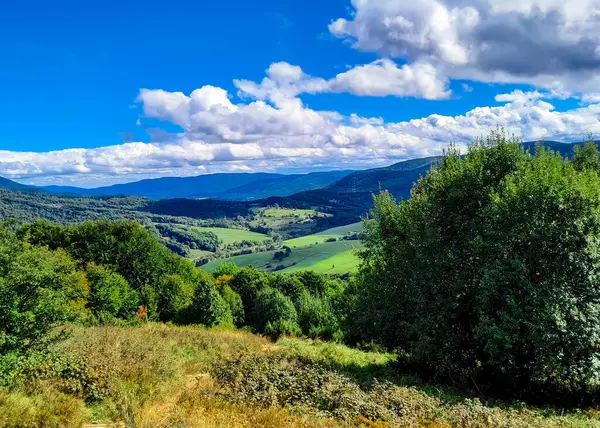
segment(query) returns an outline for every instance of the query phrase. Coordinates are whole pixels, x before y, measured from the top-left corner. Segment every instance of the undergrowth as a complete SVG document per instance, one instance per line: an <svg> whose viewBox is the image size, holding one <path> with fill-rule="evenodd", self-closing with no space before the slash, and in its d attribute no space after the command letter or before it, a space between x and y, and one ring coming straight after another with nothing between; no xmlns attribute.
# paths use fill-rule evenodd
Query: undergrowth
<svg viewBox="0 0 600 428"><path fill-rule="evenodd" d="M85 422L112 423L135 427L356 427L460 427L471 428L504 427L510 428L600 427L600 417L592 410L562 414L558 409L538 409L519 404L490 404L397 375L389 364L395 355L361 351L333 343L284 337L276 343L243 331L228 329L205 329L197 327L180 327L151 323L139 328L111 326L74 327L70 338L51 349L52 360L41 357L15 363L14 380L4 381L0 391L0 426L29 427L76 427ZM102 394L89 393L78 385L100 385Z"/></svg>

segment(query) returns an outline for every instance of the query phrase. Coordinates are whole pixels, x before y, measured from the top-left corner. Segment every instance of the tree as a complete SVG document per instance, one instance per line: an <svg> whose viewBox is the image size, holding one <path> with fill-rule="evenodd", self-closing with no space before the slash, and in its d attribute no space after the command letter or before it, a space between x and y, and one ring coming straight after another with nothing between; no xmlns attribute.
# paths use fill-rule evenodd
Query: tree
<svg viewBox="0 0 600 428"><path fill-rule="evenodd" d="M212 275L216 278L222 275L228 275L232 276L238 273L240 269L235 263L236 262L228 261L220 264L216 269Z"/></svg>
<svg viewBox="0 0 600 428"><path fill-rule="evenodd" d="M82 311L82 302L87 296L86 284L80 272L76 270L75 264L63 250L50 250L21 243L10 233L0 228L0 353L43 345L61 336L55 329L59 324L75 318Z"/></svg>
<svg viewBox="0 0 600 428"><path fill-rule="evenodd" d="M585 169L591 169L600 172L600 154L596 145L594 141L587 141L581 146L574 146L574 154L572 160L573 165L577 171L581 171Z"/></svg>
<svg viewBox="0 0 600 428"><path fill-rule="evenodd" d="M182 313L192 304L194 295L194 287L191 283L185 282L178 274L167 274L162 277L156 289L157 295L157 300L158 316L160 320L167 321L178 320Z"/></svg>
<svg viewBox="0 0 600 428"><path fill-rule="evenodd" d="M339 323L334 313L329 299L315 296L305 291L297 298L296 307L298 315L298 323L304 334L310 337L330 340L334 339L339 340L342 336Z"/></svg>
<svg viewBox="0 0 600 428"><path fill-rule="evenodd" d="M553 389L565 391L594 387L600 382L598 350L595 345L600 342L600 289L597 285L600 279L600 181L596 172L586 168L579 172L568 161L538 146L534 154L524 152L514 139L497 130L486 141L478 140L463 158L454 148L412 189L411 199L398 204L385 192L376 197L371 221L365 223L365 248L358 277L359 297L348 320L355 340L376 340L407 351L416 369L441 379L451 379L467 385L515 392Z"/></svg>
<svg viewBox="0 0 600 428"><path fill-rule="evenodd" d="M255 299L260 290L270 285L268 276L254 268L242 268L235 274L229 284L231 288L241 296L244 306L245 318L248 319Z"/></svg>
<svg viewBox="0 0 600 428"><path fill-rule="evenodd" d="M285 334L290 335L300 334L301 331L298 325L298 316L292 300L279 291L270 287L266 287L257 294L253 307L250 319L251 325L258 331L275 338Z"/></svg>
<svg viewBox="0 0 600 428"><path fill-rule="evenodd" d="M191 305L187 307L180 317L181 322L190 323L198 323L210 327L220 324L233 324L233 320L231 312L227 303L215 288L213 276L208 273L203 271L198 271L197 280L194 285L195 287Z"/></svg>
<svg viewBox="0 0 600 428"><path fill-rule="evenodd" d="M125 319L132 317L139 303L139 296L129 285L125 279L120 275L100 266L91 263L87 266L86 275L90 288L90 292L88 305L96 316L108 315Z"/></svg>

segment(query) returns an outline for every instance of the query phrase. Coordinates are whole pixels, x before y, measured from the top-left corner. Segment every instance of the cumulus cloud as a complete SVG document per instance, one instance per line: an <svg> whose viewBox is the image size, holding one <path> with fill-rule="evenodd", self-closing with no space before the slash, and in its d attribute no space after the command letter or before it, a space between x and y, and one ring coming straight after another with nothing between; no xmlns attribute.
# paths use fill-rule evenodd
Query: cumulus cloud
<svg viewBox="0 0 600 428"><path fill-rule="evenodd" d="M388 0L352 0L353 14L350 19L338 18L329 25L330 34L351 41L354 48L408 61L430 63L449 77L494 82L527 83L542 87L581 91L597 89L600 83L597 73L600 69L600 0L508 0L500 2L493 0L426 0L415 2Z"/></svg>
<svg viewBox="0 0 600 428"><path fill-rule="evenodd" d="M71 149L41 153L0 151L0 175L24 180L29 182L97 185L155 176L176 175L195 175L206 172L250 170L284 170L347 167L354 168L388 164L395 161L440 154L450 141L464 147L475 138L500 125L525 140L550 139L567 140L600 133L600 104L595 102L567 111L557 111L550 102L561 94L547 91L515 92L498 95L497 100L505 104L494 107L478 107L458 116L431 115L423 118L394 123L378 118L367 118L356 115L344 116L334 112L318 111L306 107L300 99L286 95L276 103L263 100L251 100L235 104L224 89L206 86L188 94L158 90L141 90L138 99L146 116L180 125L185 130L179 134L158 133L150 143L134 142L92 149ZM279 81L298 81L299 72L290 67L282 66L268 78ZM103 183L93 182L99 177L103 177Z"/></svg>
<svg viewBox="0 0 600 428"><path fill-rule="evenodd" d="M321 93L348 93L361 96L386 96L409 97L429 99L441 99L448 98L450 92L447 87L447 81L439 75L435 67L426 63L405 64L399 67L395 62L389 59L380 59L368 64L356 66L327 80L305 74L300 67L283 62L273 63L266 71L267 76L259 83L246 80L235 80L234 84L239 90L240 96L247 96L259 99L268 99L276 103L287 97L294 97L299 94L306 93L312 94Z"/></svg>

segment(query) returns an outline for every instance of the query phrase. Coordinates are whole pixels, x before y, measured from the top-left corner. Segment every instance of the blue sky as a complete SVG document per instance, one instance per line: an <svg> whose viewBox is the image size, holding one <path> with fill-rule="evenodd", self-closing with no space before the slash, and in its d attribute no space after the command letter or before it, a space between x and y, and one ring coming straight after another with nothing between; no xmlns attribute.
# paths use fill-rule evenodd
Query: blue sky
<svg viewBox="0 0 600 428"><path fill-rule="evenodd" d="M586 13L600 5L596 0L553 1L531 0L511 1L465 0L460 8L445 0L428 0L411 4L394 0L262 1L107 1L93 4L79 1L10 1L0 15L0 88L0 175L30 183L93 186L166 175L190 175L226 171L305 171L353 167L362 168L438 153L451 141L465 144L498 124L526 139L578 140L587 133L600 131L597 112L600 24Z"/></svg>

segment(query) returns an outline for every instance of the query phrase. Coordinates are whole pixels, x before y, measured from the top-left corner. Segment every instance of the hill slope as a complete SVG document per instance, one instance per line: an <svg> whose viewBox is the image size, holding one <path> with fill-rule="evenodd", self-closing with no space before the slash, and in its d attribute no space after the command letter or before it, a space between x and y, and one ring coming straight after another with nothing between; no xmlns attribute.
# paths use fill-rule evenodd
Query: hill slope
<svg viewBox="0 0 600 428"><path fill-rule="evenodd" d="M153 179L148 179L135 182L91 189L87 189L65 186L48 186L43 188L53 193L75 195L98 196L114 196L123 195L143 197L154 199L186 198L201 199L209 198L227 200L251 200L274 196L286 196L298 192L326 187L343 177L352 171L333 171L305 174L294 174L290 175L266 173L228 173L210 174L193 177L168 177Z"/></svg>
<svg viewBox="0 0 600 428"><path fill-rule="evenodd" d="M19 191L41 192L44 191L40 188L23 184L1 177L0 178L0 189L12 190Z"/></svg>

